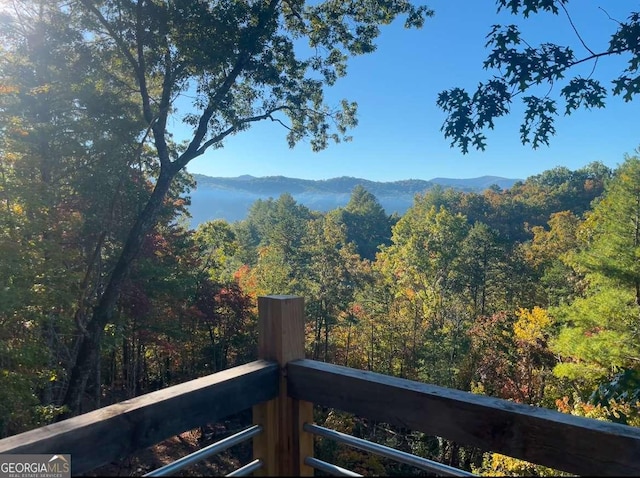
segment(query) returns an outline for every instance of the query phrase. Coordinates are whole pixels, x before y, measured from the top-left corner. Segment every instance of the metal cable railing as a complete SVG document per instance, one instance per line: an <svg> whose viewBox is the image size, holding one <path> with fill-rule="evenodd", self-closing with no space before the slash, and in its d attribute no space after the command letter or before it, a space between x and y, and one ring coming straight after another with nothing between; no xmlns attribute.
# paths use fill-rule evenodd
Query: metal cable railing
<svg viewBox="0 0 640 478"><path fill-rule="evenodd" d="M226 475L228 477L232 477L247 476L259 469L262 468L263 464L261 460L257 459Z"/></svg>
<svg viewBox="0 0 640 478"><path fill-rule="evenodd" d="M404 452L382 445L339 432L313 424L305 423L303 428L306 432L334 440L341 443L372 453L409 465L414 466L423 470L436 473L441 476L456 476L469 477L478 476L469 472L424 458ZM356 474L350 474L349 476L361 476ZM308 466L313 466L310 462ZM347 470L348 473L354 473Z"/></svg>
<svg viewBox="0 0 640 478"><path fill-rule="evenodd" d="M352 471L324 461L315 458L309 457L305 457L305 464L314 468L328 473L333 476L343 476L358 477L362 477L363 475L356 473Z"/></svg>
<svg viewBox="0 0 640 478"><path fill-rule="evenodd" d="M143 475L145 477L155 477L170 476L183 469L240 443L247 441L262 432L262 427L258 425L254 425L248 428L204 448L179 459L162 467ZM255 460L226 476L244 476L260 468L263 463L259 460ZM245 470L250 467L249 471Z"/></svg>

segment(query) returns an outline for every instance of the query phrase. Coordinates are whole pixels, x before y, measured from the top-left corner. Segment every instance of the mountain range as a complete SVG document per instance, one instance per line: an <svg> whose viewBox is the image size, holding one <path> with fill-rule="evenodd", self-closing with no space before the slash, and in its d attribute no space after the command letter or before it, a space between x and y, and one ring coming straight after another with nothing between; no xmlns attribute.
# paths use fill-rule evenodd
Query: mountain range
<svg viewBox="0 0 640 478"><path fill-rule="evenodd" d="M191 226L194 227L203 222L214 219L224 219L231 223L245 218L251 205L258 199L278 198L282 193L290 193L296 201L311 209L325 212L347 204L352 191L357 185L361 185L368 191L375 195L388 214L395 212L402 214L412 205L415 193L423 193L437 185L469 192L481 192L495 184L502 189L507 189L520 180L489 176L465 179L437 178L426 180L412 179L390 182L380 182L351 177L341 177L324 180L309 180L280 176L256 177L249 175L234 177L212 177L194 173L197 186L190 194L191 200L190 212L192 216Z"/></svg>

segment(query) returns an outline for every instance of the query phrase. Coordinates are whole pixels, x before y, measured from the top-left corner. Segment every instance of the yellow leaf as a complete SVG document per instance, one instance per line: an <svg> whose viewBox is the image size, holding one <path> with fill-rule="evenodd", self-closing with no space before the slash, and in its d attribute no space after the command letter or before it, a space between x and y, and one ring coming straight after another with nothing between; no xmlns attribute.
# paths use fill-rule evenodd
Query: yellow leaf
<svg viewBox="0 0 640 478"><path fill-rule="evenodd" d="M524 342L533 344L540 340L544 340L544 331L551 323L551 319L546 310L536 306L532 310L520 308L516 313L518 319L514 325L514 334L517 339Z"/></svg>

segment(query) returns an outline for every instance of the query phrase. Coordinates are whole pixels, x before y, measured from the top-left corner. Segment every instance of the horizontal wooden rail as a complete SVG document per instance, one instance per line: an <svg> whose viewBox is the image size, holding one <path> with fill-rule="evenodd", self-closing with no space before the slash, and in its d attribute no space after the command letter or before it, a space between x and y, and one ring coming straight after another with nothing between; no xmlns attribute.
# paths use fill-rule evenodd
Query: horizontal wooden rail
<svg viewBox="0 0 640 478"><path fill-rule="evenodd" d="M293 399L313 401L317 405L330 407L399 426L450 439L460 443L503 454L572 473L590 475L640 475L640 428L578 417L540 408L379 374L310 360L298 360L287 364L288 393Z"/></svg>
<svg viewBox="0 0 640 478"><path fill-rule="evenodd" d="M171 436L225 417L276 397L279 392L279 366L273 362L260 360L141 396L87 413L67 420L0 440L0 453L33 454L72 454L72 475L83 473L157 443Z"/></svg>

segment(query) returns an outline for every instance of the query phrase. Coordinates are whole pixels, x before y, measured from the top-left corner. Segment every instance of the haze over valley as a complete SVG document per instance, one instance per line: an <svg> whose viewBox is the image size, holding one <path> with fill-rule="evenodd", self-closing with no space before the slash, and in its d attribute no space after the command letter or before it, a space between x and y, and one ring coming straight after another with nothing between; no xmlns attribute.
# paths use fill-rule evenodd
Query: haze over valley
<svg viewBox="0 0 640 478"><path fill-rule="evenodd" d="M428 180L410 179L401 181L381 182L351 177L342 177L323 180L309 180L280 176L258 177L247 175L229 178L194 174L197 184L196 188L190 192L191 204L189 208L192 217L190 226L194 227L208 220L223 219L232 222L244 219L253 203L259 199L277 198L284 193L290 193L296 201L311 209L324 212L346 205L354 188L361 185L375 196L388 214L396 213L403 215L413 202L415 194L425 192L437 185L447 188L451 187L468 192L480 192L494 185L506 190L520 180L493 176L486 176L465 179L435 178Z"/></svg>

